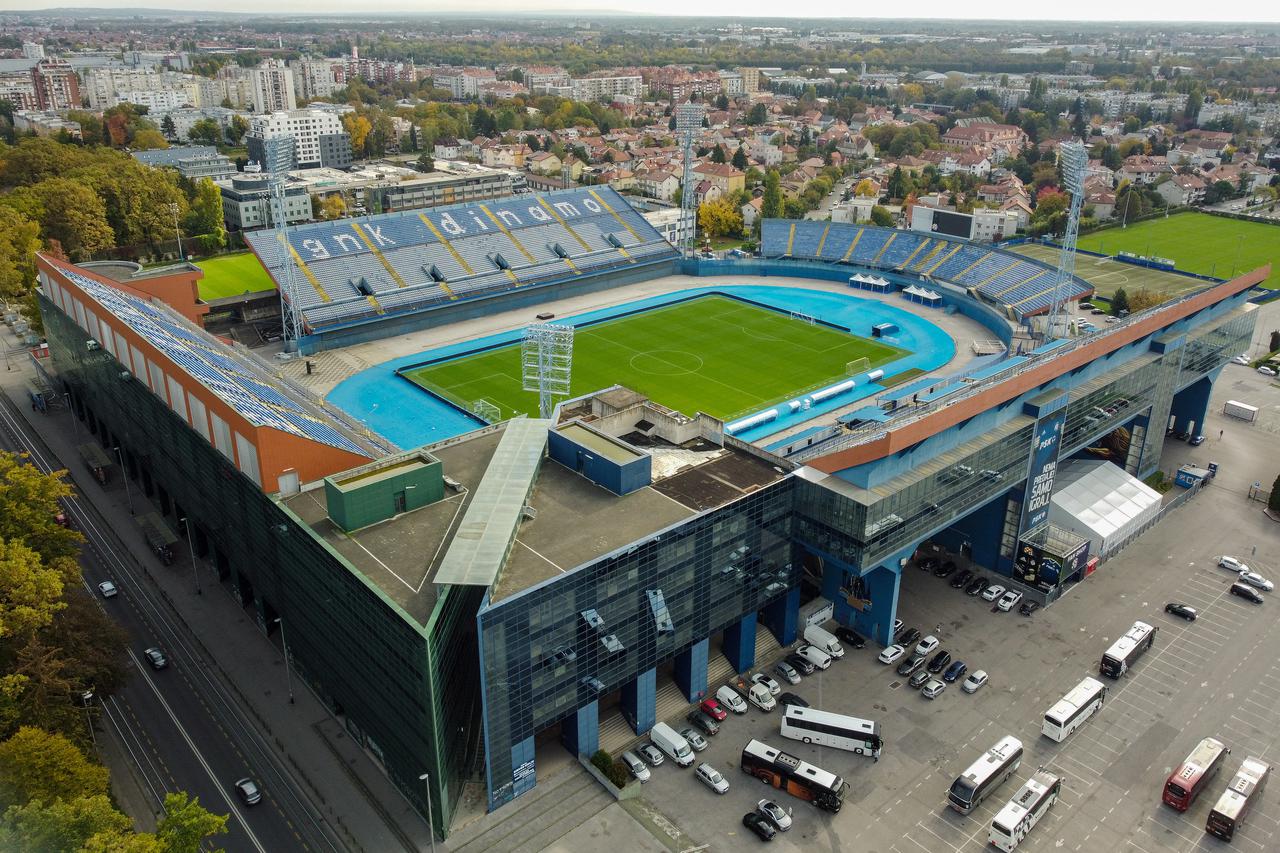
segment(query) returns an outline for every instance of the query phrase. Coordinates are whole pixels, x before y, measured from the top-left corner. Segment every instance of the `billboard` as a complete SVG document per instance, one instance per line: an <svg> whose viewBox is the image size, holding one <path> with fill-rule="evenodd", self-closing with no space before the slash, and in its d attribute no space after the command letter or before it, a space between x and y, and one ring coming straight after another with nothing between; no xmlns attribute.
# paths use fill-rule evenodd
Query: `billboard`
<svg viewBox="0 0 1280 853"><path fill-rule="evenodd" d="M931 231L941 234L958 237L965 239L971 239L973 231L973 219L972 215L939 210L933 210Z"/></svg>
<svg viewBox="0 0 1280 853"><path fill-rule="evenodd" d="M1024 497L1019 531L1020 537L1046 523L1048 517L1061 440L1065 424L1066 412L1064 407L1041 418L1036 425L1031 452L1030 476Z"/></svg>

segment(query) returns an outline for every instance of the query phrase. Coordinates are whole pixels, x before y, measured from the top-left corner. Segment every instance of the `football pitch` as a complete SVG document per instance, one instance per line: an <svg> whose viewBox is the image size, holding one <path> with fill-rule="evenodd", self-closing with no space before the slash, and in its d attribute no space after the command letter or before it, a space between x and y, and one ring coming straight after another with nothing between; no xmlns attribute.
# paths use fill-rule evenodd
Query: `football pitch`
<svg viewBox="0 0 1280 853"><path fill-rule="evenodd" d="M1261 286L1274 289L1280 288L1280 226L1259 222L1244 221L1197 212L1185 212L1166 218L1153 219L1130 225L1126 228L1113 227L1081 236L1077 242L1080 249L1114 255L1121 251L1147 256L1156 256L1175 260L1178 271L1191 272L1227 279L1270 263L1274 267L1271 275Z"/></svg>
<svg viewBox="0 0 1280 853"><path fill-rule="evenodd" d="M214 257L195 263L205 274L199 285L200 298L206 301L244 293L273 290L275 286L265 269L254 254L249 252Z"/></svg>
<svg viewBox="0 0 1280 853"><path fill-rule="evenodd" d="M906 350L724 296L710 295L579 328L575 333L572 378L573 396L620 384L635 390L659 403L691 416L699 411L727 420L847 376L850 363L866 358L865 371L901 357ZM515 344L403 371L403 377L467 410L479 399L496 405L504 419L519 413L537 415L538 395L521 389L520 343Z"/></svg>

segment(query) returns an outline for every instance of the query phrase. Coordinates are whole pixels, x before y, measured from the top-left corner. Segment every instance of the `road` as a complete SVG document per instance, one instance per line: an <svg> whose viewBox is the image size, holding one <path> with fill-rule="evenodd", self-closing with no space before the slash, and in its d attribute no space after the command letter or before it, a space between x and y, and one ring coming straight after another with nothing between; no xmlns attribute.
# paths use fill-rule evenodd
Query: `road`
<svg viewBox="0 0 1280 853"><path fill-rule="evenodd" d="M216 845L230 851L269 853L292 850L338 851L347 849L307 795L303 787L233 695L203 651L202 646L92 504L78 495L63 502L75 525L87 538L81 556L85 587L104 611L128 631L131 679L115 696L91 698L88 709L98 720L96 737L114 737L130 761L154 814L161 814L164 794L181 790L189 792L212 812L230 815L227 834L216 838ZM20 417L7 397L0 392L0 449L29 452L32 463L45 472L69 466L56 458ZM247 776L256 779L263 790L262 802L248 807L234 795L233 782ZM160 645L170 660L167 668L157 671L144 664L143 649ZM110 578L121 591L115 598L103 599L97 592L97 583Z"/></svg>

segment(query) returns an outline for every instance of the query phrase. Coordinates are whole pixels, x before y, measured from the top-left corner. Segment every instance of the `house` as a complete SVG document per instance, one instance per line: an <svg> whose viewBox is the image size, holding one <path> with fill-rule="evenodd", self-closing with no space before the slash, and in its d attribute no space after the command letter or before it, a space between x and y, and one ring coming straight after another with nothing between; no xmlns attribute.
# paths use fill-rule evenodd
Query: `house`
<svg viewBox="0 0 1280 853"><path fill-rule="evenodd" d="M704 179L699 182L695 189L695 196L697 204L700 205L716 200L722 197L723 193L719 186L712 181Z"/></svg>
<svg viewBox="0 0 1280 853"><path fill-rule="evenodd" d="M672 201L680 185L680 181L673 172L657 170L637 176L636 187L644 195L664 201Z"/></svg>
<svg viewBox="0 0 1280 853"><path fill-rule="evenodd" d="M990 158L981 150L971 150L963 153L959 156L956 167L957 171L980 177L986 177L990 172L992 165Z"/></svg>
<svg viewBox="0 0 1280 853"><path fill-rule="evenodd" d="M1093 208L1094 219L1101 220L1113 218L1116 199L1115 193L1108 189L1098 189L1087 193L1085 199L1086 205Z"/></svg>
<svg viewBox="0 0 1280 853"><path fill-rule="evenodd" d="M1025 198L1016 196L1008 199L1000 205L1000 210L1007 213L1011 212L1017 217L1017 230L1025 230L1029 223L1032 215L1032 211L1029 204Z"/></svg>
<svg viewBox="0 0 1280 853"><path fill-rule="evenodd" d="M527 160L529 170L544 175L560 174L562 161L555 153L547 151L540 151L531 155Z"/></svg>
<svg viewBox="0 0 1280 853"><path fill-rule="evenodd" d="M504 168L523 169L525 164L525 158L531 154L530 148L522 143L516 144L495 144L487 146L482 150L481 155L483 165L493 168Z"/></svg>
<svg viewBox="0 0 1280 853"><path fill-rule="evenodd" d="M730 195L745 188L745 173L728 164L720 163L704 163L694 167L693 171L702 178L709 181L718 188L721 194Z"/></svg>
<svg viewBox="0 0 1280 853"><path fill-rule="evenodd" d="M761 213L763 198L758 196L743 204L740 209L745 229L751 229Z"/></svg>
<svg viewBox="0 0 1280 853"><path fill-rule="evenodd" d="M1169 179L1158 184L1155 188L1155 192L1161 196L1169 206L1186 206L1200 203L1204 198L1206 187L1206 182L1196 175L1189 175L1175 174Z"/></svg>
<svg viewBox="0 0 1280 853"><path fill-rule="evenodd" d="M1000 148L1018 150L1025 146L1028 140L1026 133L1019 127L1003 124L978 124L965 127L954 127L941 137L943 144L963 148Z"/></svg>
<svg viewBox="0 0 1280 853"><path fill-rule="evenodd" d="M434 157L447 160L456 160L460 159L464 156L463 147L456 138L450 137L444 137L435 141L432 151Z"/></svg>
<svg viewBox="0 0 1280 853"><path fill-rule="evenodd" d="M1143 185L1152 185L1170 172L1166 157L1162 156L1133 155L1124 159L1121 167L1117 172L1117 176L1120 180Z"/></svg>

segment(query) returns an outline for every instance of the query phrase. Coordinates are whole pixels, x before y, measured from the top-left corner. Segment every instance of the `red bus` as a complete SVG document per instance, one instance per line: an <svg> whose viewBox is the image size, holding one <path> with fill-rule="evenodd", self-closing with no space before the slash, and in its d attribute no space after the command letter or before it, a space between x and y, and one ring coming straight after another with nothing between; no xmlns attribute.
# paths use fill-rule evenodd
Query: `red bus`
<svg viewBox="0 0 1280 853"><path fill-rule="evenodd" d="M1256 801L1261 799L1270 771L1270 766L1258 758L1249 757L1244 760L1240 769L1211 811L1207 820L1206 831L1225 841L1231 841L1235 831L1241 828L1250 809Z"/></svg>
<svg viewBox="0 0 1280 853"><path fill-rule="evenodd" d="M1180 811L1186 811L1192 804L1198 795L1219 772L1230 750L1218 738L1206 737L1195 747L1185 760L1171 773L1166 782L1162 797L1164 803Z"/></svg>

